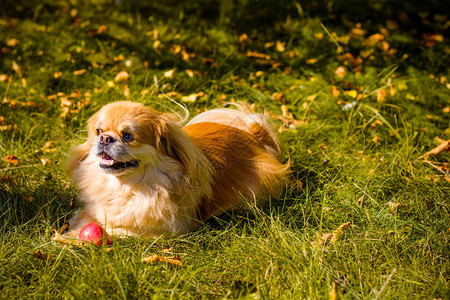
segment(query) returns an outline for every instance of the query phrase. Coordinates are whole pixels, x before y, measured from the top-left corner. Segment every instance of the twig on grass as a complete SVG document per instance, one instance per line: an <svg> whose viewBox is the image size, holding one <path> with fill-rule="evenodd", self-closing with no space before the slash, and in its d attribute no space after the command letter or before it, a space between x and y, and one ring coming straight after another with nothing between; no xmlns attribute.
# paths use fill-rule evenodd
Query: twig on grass
<svg viewBox="0 0 450 300"><path fill-rule="evenodd" d="M145 258L144 257L142 261L145 263L147 263L151 264L157 262L161 262L166 263L170 265L173 265L178 267L182 267L182 265L181 260L175 257L165 257L157 254Z"/></svg>
<svg viewBox="0 0 450 300"><path fill-rule="evenodd" d="M418 159L427 158L431 155L436 155L446 150L449 150L450 152L450 140L447 140L443 142L438 146L434 148L418 158Z"/></svg>

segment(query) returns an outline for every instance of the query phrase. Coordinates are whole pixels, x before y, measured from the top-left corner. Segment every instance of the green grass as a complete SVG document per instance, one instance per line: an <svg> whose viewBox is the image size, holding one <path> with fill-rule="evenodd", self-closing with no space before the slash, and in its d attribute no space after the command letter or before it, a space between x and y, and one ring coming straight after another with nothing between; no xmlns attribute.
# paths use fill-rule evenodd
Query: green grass
<svg viewBox="0 0 450 300"><path fill-rule="evenodd" d="M359 3L336 1L326 6L286 1L208 1L198 4L193 1L172 1L165 6L157 3L114 4L110 1L48 1L7 1L0 9L0 74L4 75L0 85L0 298L240 298L255 299L333 298L333 285L338 298L389 299L433 298L449 299L450 257L450 221L448 164L439 171L419 157L450 138L448 109L450 105L448 19L434 2L425 8L419 4ZM132 238L115 242L111 253L95 247L78 248L59 245L51 241L53 230L61 227L71 215L70 202L77 192L64 170L65 155L85 137L84 127L89 117L105 103L126 99L142 102L161 111L177 110L177 106L162 96L163 91L179 102L183 97L204 92L187 104L192 116L203 110L221 106L228 101L248 101L257 111L270 113L277 128L288 122L281 134L284 161L291 160L293 177L301 188L288 184L282 197L247 215L227 214L209 221L198 231L185 236L152 240ZM141 258L168 250L180 256L184 267L178 268L163 264L145 265ZM320 238L347 222L351 223L338 241L320 246ZM450 153L444 152L429 158L436 165L449 163ZM115 76L125 69L131 76L127 83L114 83ZM370 35L382 33L387 49L380 42L373 44ZM48 262L30 255L38 250L54 259ZM3 159L8 155L17 156L19 165L12 165ZM292 116L282 119L282 105L286 105ZM334 72L343 65L346 74L341 78ZM263 53L267 58L254 58L249 52ZM386 94L377 100L378 90L385 90ZM344 105L354 102L352 109L343 110ZM163 76L168 70L174 70L171 77ZM358 37L358 26L366 31ZM341 94L333 96L332 87ZM390 207L400 202L396 211Z"/></svg>

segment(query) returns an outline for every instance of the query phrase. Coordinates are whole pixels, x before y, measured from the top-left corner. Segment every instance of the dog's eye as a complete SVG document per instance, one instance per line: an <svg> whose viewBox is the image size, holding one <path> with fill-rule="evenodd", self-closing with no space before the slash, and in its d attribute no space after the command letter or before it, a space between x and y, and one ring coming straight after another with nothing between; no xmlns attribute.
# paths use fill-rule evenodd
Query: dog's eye
<svg viewBox="0 0 450 300"><path fill-rule="evenodd" d="M101 129L97 128L96 130L96 134L97 136L101 134Z"/></svg>
<svg viewBox="0 0 450 300"><path fill-rule="evenodd" d="M123 140L127 142L130 142L134 140L134 139L133 135L132 135L128 133L123 133L122 136Z"/></svg>

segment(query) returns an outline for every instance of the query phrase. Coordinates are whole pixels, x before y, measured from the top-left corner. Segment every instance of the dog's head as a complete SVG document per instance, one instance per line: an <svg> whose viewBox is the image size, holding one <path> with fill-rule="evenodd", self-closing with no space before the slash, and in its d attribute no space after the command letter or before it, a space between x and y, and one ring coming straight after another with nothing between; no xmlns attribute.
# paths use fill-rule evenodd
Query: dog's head
<svg viewBox="0 0 450 300"><path fill-rule="evenodd" d="M162 160L169 158L180 162L189 173L192 169L196 150L192 143L170 116L153 110L139 103L124 101L109 104L105 106L90 118L88 125L88 138L86 142L74 149L68 165L69 171L73 172L83 160L90 156L94 157L98 162L98 168L103 172L119 175L123 175L137 172L143 168L155 166Z"/></svg>

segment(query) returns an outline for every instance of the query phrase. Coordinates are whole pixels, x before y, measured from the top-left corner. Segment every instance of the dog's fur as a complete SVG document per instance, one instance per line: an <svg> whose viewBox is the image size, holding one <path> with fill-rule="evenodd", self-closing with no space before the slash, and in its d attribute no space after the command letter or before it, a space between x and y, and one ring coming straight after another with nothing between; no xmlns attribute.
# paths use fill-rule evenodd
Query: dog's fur
<svg viewBox="0 0 450 300"><path fill-rule="evenodd" d="M277 196L280 191L282 180L287 173L288 165L282 165L276 157L279 153L279 146L275 135L262 115L245 113L242 109L215 109L199 115L182 128L177 123L170 115L160 113L138 103L122 101L106 105L89 120L87 141L74 149L68 164L69 172L81 191L80 198L85 206L71 219L69 236L76 236L79 230L91 222L98 222L111 234L122 234L153 237L163 234L185 233L196 229L204 220L232 208L255 202L257 197L267 199L269 195Z"/></svg>

